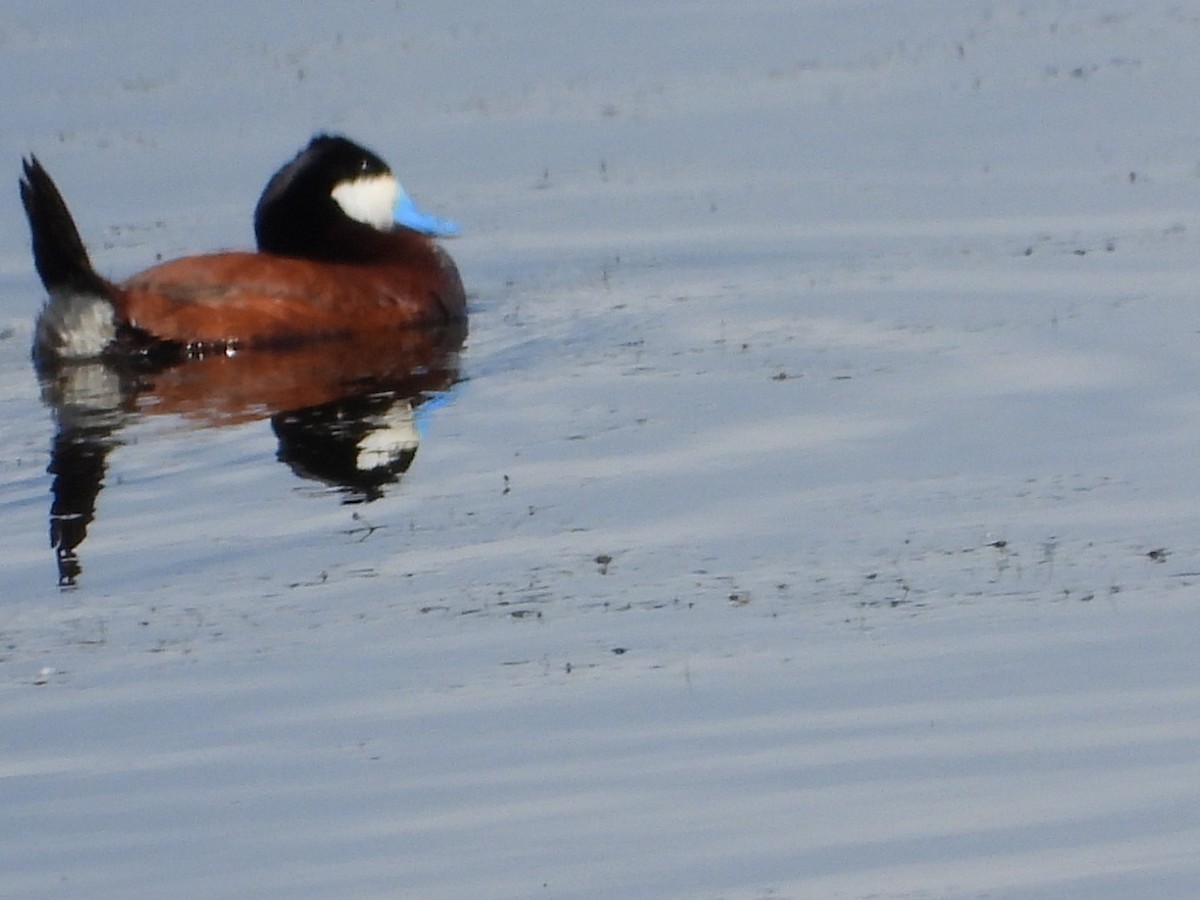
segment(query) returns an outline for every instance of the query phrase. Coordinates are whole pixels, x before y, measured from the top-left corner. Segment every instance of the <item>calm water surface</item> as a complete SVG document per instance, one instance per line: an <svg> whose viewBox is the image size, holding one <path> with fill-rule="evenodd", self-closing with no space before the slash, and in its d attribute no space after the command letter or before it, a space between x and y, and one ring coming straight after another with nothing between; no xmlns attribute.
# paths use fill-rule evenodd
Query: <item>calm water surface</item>
<svg viewBox="0 0 1200 900"><path fill-rule="evenodd" d="M160 884L175 896L666 897L1193 896L1200 881L1196 580L1200 571L1195 263L1194 19L1174 8L942 3L856 5L597 4L559 16L540 4L364 5L360 20L322 4L228 6L139 5L120 20L21 1L0 11L0 62L10 123L0 141L15 183L0 210L0 550L0 894L121 898ZM450 246L472 294L470 335L408 335L373 346L210 358L162 373L34 372L27 352L39 298L15 190L19 156L34 150L59 181L102 271L122 276L164 256L250 243L249 212L266 176L317 128L342 129L387 157L422 204L467 226Z"/></svg>

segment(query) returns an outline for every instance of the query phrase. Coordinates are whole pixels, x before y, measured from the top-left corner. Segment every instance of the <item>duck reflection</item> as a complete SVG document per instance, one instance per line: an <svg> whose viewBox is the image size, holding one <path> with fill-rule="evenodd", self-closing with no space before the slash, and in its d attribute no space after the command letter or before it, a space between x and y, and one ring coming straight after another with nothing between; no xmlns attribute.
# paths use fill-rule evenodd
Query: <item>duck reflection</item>
<svg viewBox="0 0 1200 900"><path fill-rule="evenodd" d="M286 348L190 358L168 365L133 365L126 361L38 367L43 399L53 412L57 426L51 449L50 541L56 555L60 586L75 586L83 569L78 552L94 519L110 453L122 444L122 430L145 415L176 415L200 427L218 427L268 418L279 443L277 458L298 475L338 490L344 503L366 503L379 499L412 465L419 443L417 412L426 413L457 380L465 326L457 324L438 328L380 332L367 340L331 341Z"/></svg>

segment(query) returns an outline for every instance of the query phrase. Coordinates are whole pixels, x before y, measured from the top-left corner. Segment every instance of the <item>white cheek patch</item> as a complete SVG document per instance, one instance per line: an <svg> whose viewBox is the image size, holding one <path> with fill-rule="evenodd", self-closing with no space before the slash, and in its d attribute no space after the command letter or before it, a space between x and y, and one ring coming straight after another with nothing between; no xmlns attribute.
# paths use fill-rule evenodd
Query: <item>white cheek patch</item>
<svg viewBox="0 0 1200 900"><path fill-rule="evenodd" d="M383 231L390 230L394 221L393 213L400 191L398 181L392 174L363 177L338 184L332 191L333 198L349 217Z"/></svg>

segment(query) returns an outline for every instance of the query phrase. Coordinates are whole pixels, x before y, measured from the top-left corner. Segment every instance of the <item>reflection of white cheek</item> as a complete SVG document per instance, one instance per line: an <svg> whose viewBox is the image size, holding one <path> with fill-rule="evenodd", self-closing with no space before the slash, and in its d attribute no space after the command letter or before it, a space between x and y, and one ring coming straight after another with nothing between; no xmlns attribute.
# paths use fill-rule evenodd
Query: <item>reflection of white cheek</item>
<svg viewBox="0 0 1200 900"><path fill-rule="evenodd" d="M358 443L357 467L358 471L367 471L388 466L407 452L415 451L419 443L419 436L411 403L398 401L394 406L372 423L372 428Z"/></svg>
<svg viewBox="0 0 1200 900"><path fill-rule="evenodd" d="M332 192L333 198L349 217L381 230L389 230L393 222L393 212L399 193L399 184L393 175L378 175L364 177L337 185Z"/></svg>

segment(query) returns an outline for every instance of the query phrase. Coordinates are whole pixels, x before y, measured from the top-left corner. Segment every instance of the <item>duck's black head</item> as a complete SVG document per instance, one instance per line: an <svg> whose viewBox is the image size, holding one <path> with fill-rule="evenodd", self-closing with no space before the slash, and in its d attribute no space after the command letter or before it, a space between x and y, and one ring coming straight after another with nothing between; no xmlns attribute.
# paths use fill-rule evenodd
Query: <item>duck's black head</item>
<svg viewBox="0 0 1200 900"><path fill-rule="evenodd" d="M258 247L261 251L283 255L331 261L347 261L356 258L360 242L369 239L370 232L390 231L394 223L393 212L400 189L397 179L382 158L342 136L318 135L291 161L282 167L269 181L257 205L254 224Z"/></svg>

